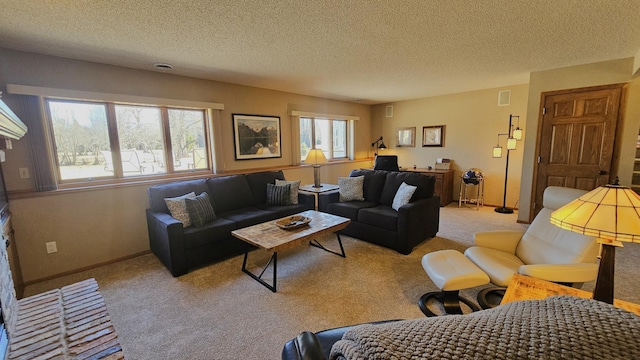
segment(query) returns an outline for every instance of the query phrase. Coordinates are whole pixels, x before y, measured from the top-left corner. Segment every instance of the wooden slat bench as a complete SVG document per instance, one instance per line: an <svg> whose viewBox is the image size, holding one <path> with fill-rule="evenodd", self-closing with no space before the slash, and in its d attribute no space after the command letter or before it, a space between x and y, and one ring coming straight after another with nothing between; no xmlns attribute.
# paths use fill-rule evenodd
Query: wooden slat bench
<svg viewBox="0 0 640 360"><path fill-rule="evenodd" d="M50 359L109 360L124 359L124 354L106 308L103 297L98 290L98 285L95 279L89 279L54 290L19 300L18 301L17 318L10 336L8 360L40 359L45 360Z"/></svg>

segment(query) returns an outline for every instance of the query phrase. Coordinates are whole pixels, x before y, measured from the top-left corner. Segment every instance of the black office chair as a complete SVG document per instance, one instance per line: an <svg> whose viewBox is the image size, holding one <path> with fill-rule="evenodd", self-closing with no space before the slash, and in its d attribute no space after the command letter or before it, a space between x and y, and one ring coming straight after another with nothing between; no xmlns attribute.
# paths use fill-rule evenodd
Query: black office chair
<svg viewBox="0 0 640 360"><path fill-rule="evenodd" d="M376 170L399 171L398 160L398 155L378 155L375 160L374 170Z"/></svg>

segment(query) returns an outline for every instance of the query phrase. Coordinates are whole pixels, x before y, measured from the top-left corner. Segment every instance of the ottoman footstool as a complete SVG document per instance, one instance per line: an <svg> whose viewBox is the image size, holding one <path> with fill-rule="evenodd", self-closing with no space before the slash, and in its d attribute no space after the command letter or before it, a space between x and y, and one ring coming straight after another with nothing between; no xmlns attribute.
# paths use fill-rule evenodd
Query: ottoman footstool
<svg viewBox="0 0 640 360"><path fill-rule="evenodd" d="M421 296L418 303L421 310L428 317L437 315L427 308L427 300L434 299L443 304L446 314L462 314L462 310L459 303L462 302L468 306L474 311L480 310L473 302L458 295L460 290L488 284L490 281L489 276L461 253L455 250L442 250L426 254L422 259L422 266L429 277L433 282L441 291L439 292L430 292Z"/></svg>

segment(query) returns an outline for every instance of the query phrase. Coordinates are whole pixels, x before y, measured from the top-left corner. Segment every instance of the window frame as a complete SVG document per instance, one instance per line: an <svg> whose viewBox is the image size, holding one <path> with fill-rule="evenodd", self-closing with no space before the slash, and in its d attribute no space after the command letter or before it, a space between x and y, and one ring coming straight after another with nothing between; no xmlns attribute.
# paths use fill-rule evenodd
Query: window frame
<svg viewBox="0 0 640 360"><path fill-rule="evenodd" d="M213 173L213 154L214 148L212 140L212 125L211 108L195 106L183 106L144 102L113 101L94 99L69 98L44 95L42 99L44 107L43 115L45 119L49 144L50 160L57 184L59 189L88 187L100 185L121 184L140 181L208 174ZM107 128L114 170L113 175L83 178L62 179L60 164L56 149L56 142L50 105L50 101L84 104L91 104L104 105L106 110ZM117 122L116 109L117 105L128 106L138 106L159 109L160 115L160 123L164 148L165 172L124 176ZM174 170L173 152L170 128L169 110L186 110L202 112L204 143L208 168L198 169Z"/></svg>
<svg viewBox="0 0 640 360"><path fill-rule="evenodd" d="M312 148L316 148L317 139L316 136L316 120L324 120L328 121L328 132L329 142L328 157L323 147L322 149L329 162L334 161L341 161L349 159L353 156L351 152L352 147L351 144L353 137L351 133L353 127L351 123L354 119L349 119L345 116L332 116L317 114L319 115L300 115L298 126L300 130L303 119L311 121L311 136ZM334 121L344 122L345 132L344 142L345 144L345 155L338 157L334 156ZM298 135L299 161L303 163L305 159L302 158L302 153L301 132L298 130Z"/></svg>

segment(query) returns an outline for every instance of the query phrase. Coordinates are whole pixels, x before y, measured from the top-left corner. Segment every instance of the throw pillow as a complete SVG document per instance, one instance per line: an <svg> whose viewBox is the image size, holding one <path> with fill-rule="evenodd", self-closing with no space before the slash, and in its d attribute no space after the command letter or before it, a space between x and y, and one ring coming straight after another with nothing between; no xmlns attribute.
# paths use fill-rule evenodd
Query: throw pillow
<svg viewBox="0 0 640 360"><path fill-rule="evenodd" d="M398 189L393 200L392 208L397 211L402 206L409 203L410 200L417 188L416 186L409 185L403 182Z"/></svg>
<svg viewBox="0 0 640 360"><path fill-rule="evenodd" d="M180 196L173 198L166 198L164 199L170 212L171 216L183 223L183 227L187 227L191 225L191 221L186 207L185 198L193 198L196 196L194 192L190 192L190 193Z"/></svg>
<svg viewBox="0 0 640 360"><path fill-rule="evenodd" d="M280 185L277 186L273 184L267 184L267 205L291 205L290 200L290 192L291 186L290 184Z"/></svg>
<svg viewBox="0 0 640 360"><path fill-rule="evenodd" d="M290 204L294 205L299 203L298 202L298 193L301 182L300 180L294 181L289 181L276 179L275 181L275 185L277 186L289 184L291 186L290 189Z"/></svg>
<svg viewBox="0 0 640 360"><path fill-rule="evenodd" d="M343 202L350 201L364 201L363 191L364 181L364 175L360 176L354 177L338 177L339 193L339 201Z"/></svg>
<svg viewBox="0 0 640 360"><path fill-rule="evenodd" d="M186 198L185 201L187 210L192 223L194 226L199 227L218 218L217 217L209 199L207 192L204 192L199 195L192 198Z"/></svg>

